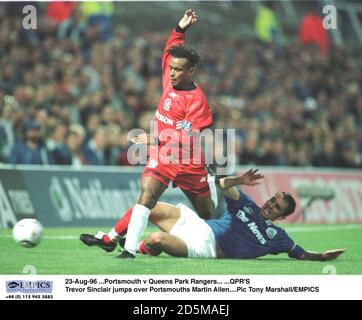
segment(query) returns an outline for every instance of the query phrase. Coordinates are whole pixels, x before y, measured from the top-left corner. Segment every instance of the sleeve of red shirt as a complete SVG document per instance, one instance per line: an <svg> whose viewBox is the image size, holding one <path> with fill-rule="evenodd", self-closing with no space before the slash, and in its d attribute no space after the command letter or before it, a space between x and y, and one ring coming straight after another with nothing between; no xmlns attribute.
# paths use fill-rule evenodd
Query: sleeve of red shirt
<svg viewBox="0 0 362 320"><path fill-rule="evenodd" d="M163 81L163 88L165 88L170 81L170 75L169 64L171 57L171 55L167 53L167 50L172 46L178 45L179 44L184 43L185 39L185 33L177 32L176 29L173 29L166 43L162 57L162 71L163 77L162 75Z"/></svg>

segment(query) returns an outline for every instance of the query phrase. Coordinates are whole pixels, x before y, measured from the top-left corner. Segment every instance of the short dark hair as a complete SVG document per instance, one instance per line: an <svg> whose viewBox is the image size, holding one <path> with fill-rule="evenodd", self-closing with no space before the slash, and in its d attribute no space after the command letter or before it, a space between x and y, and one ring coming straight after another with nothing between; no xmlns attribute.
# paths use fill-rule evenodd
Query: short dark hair
<svg viewBox="0 0 362 320"><path fill-rule="evenodd" d="M290 194L286 192L282 192L283 196L283 200L285 201L286 205L285 210L284 208L282 216L285 217L286 217L292 214L294 211L296 207L296 202L293 196Z"/></svg>
<svg viewBox="0 0 362 320"><path fill-rule="evenodd" d="M202 59L199 53L194 49L190 46L185 44L181 44L170 47L167 51L167 52L176 58L186 58L189 62L189 66L192 67L196 67L200 65L202 61Z"/></svg>

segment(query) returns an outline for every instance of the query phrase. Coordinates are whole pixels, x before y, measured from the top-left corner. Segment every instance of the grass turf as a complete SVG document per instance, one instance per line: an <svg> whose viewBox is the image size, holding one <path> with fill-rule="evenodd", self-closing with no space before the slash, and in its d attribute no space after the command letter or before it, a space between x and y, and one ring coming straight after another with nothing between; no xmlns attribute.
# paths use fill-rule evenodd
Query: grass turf
<svg viewBox="0 0 362 320"><path fill-rule="evenodd" d="M320 262L298 261L290 258L285 254L274 256L270 255L257 259L250 260L214 259L196 259L176 258L163 254L158 257L152 257L144 255L138 255L136 259L121 260L113 258L119 254L119 249L111 253L106 253L98 248L84 246L78 239L80 233L94 233L99 230L108 230L108 228L47 228L39 245L30 249L22 247L14 242L11 236L11 230L0 229L0 274L6 275L13 274L26 274L35 268L37 274L80 275L120 274L135 275L271 275L286 275L290 274L307 275L321 275L327 273L331 268L335 268L337 274L362 274L362 225L294 225L285 227L291 237L306 250L313 251L322 251L339 248L347 248L346 252L336 260L327 262ZM155 231L155 228L149 227L148 232Z"/></svg>

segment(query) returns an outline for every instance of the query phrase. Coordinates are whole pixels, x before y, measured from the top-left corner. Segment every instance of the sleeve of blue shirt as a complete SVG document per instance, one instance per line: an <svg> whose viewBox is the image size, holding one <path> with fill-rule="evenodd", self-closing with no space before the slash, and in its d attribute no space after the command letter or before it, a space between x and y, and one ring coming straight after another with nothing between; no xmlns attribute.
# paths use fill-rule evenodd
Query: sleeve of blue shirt
<svg viewBox="0 0 362 320"><path fill-rule="evenodd" d="M232 212L236 210L236 212L242 207L248 203L253 202L249 196L244 193L239 189L238 190L238 191L240 195L240 199L238 200L233 200L233 199L226 196L225 197L226 202L227 204L227 208L229 212L232 211Z"/></svg>
<svg viewBox="0 0 362 320"><path fill-rule="evenodd" d="M290 258L295 258L297 259L301 257L305 251L305 250L294 242L286 232L286 231L280 228L278 228L279 230L279 234L278 238L275 242L274 246L270 253L272 254L287 253Z"/></svg>
<svg viewBox="0 0 362 320"><path fill-rule="evenodd" d="M291 258L299 259L305 252L305 250L301 247L299 245L295 245L292 249L292 250L288 252L288 256Z"/></svg>

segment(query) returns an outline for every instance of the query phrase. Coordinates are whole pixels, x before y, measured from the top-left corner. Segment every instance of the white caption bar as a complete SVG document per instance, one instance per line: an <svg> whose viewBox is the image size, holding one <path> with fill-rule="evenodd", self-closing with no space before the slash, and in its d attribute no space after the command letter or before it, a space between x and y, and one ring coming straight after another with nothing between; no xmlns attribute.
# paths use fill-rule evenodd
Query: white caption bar
<svg viewBox="0 0 362 320"><path fill-rule="evenodd" d="M323 276L215 276L142 276L130 275L108 276L64 276L44 275L24 276L10 275L8 276L0 276L0 300L14 299L25 300L45 299L70 300L74 299L89 300L97 299L116 300L171 300L234 300L257 299L361 299L362 276L327 275Z"/></svg>

